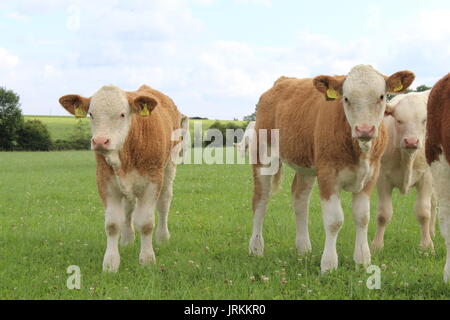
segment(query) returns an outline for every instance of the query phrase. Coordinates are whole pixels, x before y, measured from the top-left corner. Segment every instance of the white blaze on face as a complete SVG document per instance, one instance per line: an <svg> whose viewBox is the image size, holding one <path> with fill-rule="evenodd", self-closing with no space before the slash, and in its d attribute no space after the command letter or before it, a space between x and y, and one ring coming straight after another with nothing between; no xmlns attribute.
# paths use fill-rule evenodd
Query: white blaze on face
<svg viewBox="0 0 450 320"><path fill-rule="evenodd" d="M426 131L427 109L427 104L430 91L418 93L411 93L397 96L387 104L387 111L395 120L395 127L397 140L395 141L395 145L405 149L420 149L424 146Z"/></svg>
<svg viewBox="0 0 450 320"><path fill-rule="evenodd" d="M347 76L343 86L343 102L346 118L352 130L352 137L357 138L361 135L361 131L371 136L370 138L376 138L378 135L378 129L384 117L386 106L387 85L384 76L377 71L373 67L366 65L360 65L353 68ZM361 130L358 135L358 129Z"/></svg>
<svg viewBox="0 0 450 320"><path fill-rule="evenodd" d="M131 124L132 116L130 107L125 92L119 88L114 86L104 86L95 93L91 100L88 113L91 118L92 140L92 149L99 151L117 151L122 147L128 135Z"/></svg>

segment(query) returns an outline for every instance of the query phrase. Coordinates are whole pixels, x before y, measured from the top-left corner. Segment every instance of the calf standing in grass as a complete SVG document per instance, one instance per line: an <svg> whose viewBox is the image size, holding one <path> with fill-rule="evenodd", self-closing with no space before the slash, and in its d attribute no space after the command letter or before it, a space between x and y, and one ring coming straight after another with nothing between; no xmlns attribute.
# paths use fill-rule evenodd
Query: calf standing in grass
<svg viewBox="0 0 450 320"><path fill-rule="evenodd" d="M338 258L336 246L338 233L343 223L344 216L340 201L341 189L353 193L353 215L356 226L356 240L354 254L354 260L357 264L370 265L371 257L367 237L370 203L370 195L378 177L381 158L387 143L386 132L382 123L386 107L386 97L388 92L400 92L407 89L414 79L414 74L408 71L398 72L389 77L384 76L370 66L360 65L353 68L347 76L319 76L313 79L299 79L283 77L277 80L272 88L263 94L257 106L256 123L256 130L269 129L267 141L258 141L258 162L253 166L254 184L253 207L253 232L249 246L250 254L263 255L264 243L262 233L263 222L271 190L279 182L280 171L274 175L263 175L263 166L260 153L263 145L271 145L271 129L279 129L279 161L286 163L297 172L292 185L293 205L296 216L297 232L296 243L299 254L312 250L308 230L308 209L310 195L316 175L318 180L326 239L320 268L324 272L338 268Z"/></svg>
<svg viewBox="0 0 450 320"><path fill-rule="evenodd" d="M416 188L417 192L415 211L416 216L421 226L422 236L421 245L422 249L433 249L433 243L431 238L434 234L436 203L433 191L433 181L430 169L425 159L425 140L427 117L427 102L430 91L419 93L412 93L397 96L387 105L386 114L390 115L383 120L388 133L389 141L386 151L382 159L380 176L378 182L378 204L377 227L376 235L372 245L373 249L381 249L384 245L384 235L386 227L393 215L392 198L392 192L394 188L398 188L402 194L408 193L411 188Z"/></svg>
<svg viewBox="0 0 450 320"><path fill-rule="evenodd" d="M77 116L89 115L91 119L92 134L91 147L96 152L97 172L97 184L100 196L105 207L105 229L107 237L107 247L103 262L103 270L113 272L118 270L120 262L118 245L120 237L121 246L134 242L134 226L141 235L141 249L139 258L140 264L155 263L155 256L152 243L155 209L159 210L159 219L155 238L159 242L169 239L168 216L172 195L172 185L177 167L171 159L171 150L180 142L171 140L173 131L180 128L182 116L172 100L163 94L145 85L134 92L126 92L115 86L104 86L89 99L78 95L67 95L60 98L61 105L69 112Z"/></svg>
<svg viewBox="0 0 450 320"><path fill-rule="evenodd" d="M450 282L450 72L436 84L432 90L428 102L428 117L426 147L426 157L429 164L430 164L439 204L440 230L445 239L447 250L447 260L444 271L444 282Z"/></svg>

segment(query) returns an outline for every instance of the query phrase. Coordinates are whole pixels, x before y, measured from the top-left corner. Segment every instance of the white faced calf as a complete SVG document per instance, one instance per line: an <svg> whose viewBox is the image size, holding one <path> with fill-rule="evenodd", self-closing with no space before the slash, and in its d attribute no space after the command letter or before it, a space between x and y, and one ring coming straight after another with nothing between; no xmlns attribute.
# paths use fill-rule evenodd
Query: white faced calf
<svg viewBox="0 0 450 320"><path fill-rule="evenodd" d="M147 86L143 86L136 92L126 92L114 86L104 86L90 98L85 98L78 95L68 95L60 98L60 103L67 111L78 116L89 114L92 126L92 149L96 151L98 189L105 207L105 229L107 237L107 246L103 264L104 271L118 271L120 260L118 247L119 237L122 245L126 245L134 241L133 225L141 235L141 248L139 261L143 264L156 262L152 242L155 208L159 211L160 217L156 231L156 241L169 240L169 235L167 223L170 204L172 197L172 183L174 179L176 167L170 158L171 150L180 142L171 140L172 131L180 128L182 116L171 99L163 94Z"/></svg>
<svg viewBox="0 0 450 320"><path fill-rule="evenodd" d="M433 181L430 169L426 162L424 146L425 142L427 115L427 103L429 91L421 93L411 93L395 97L388 105L386 111L388 115L384 120L385 126L388 131L389 139L387 150L383 156L381 170L378 185L378 199L377 232L372 245L373 249L381 249L384 245L384 235L386 227L393 215L392 198L392 192L394 188L398 188L402 194L408 193L411 188L416 188L417 194L414 211L421 227L422 234L421 247L425 249L433 249L433 243L431 238L434 234L436 203L433 193Z"/></svg>

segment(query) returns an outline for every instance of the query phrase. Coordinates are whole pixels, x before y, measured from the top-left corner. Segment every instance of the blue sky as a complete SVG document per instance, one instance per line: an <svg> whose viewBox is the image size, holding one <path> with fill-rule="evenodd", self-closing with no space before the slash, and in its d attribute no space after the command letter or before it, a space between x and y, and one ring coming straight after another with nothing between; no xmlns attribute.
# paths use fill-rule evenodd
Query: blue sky
<svg viewBox="0 0 450 320"><path fill-rule="evenodd" d="M416 73L417 79L413 86L423 84L432 85L450 70L450 3L446 1L363 1L225 0L137 0L126 1L110 0L67 0L1 0L0 5L0 85L20 93L24 114L67 114L56 102L61 95L75 92L89 97L104 84L115 84L126 90L133 90L145 83L171 96L182 112L190 116L203 116L215 119L241 118L252 112L260 96L280 76L310 77L320 74L345 74L357 63L371 64L386 75L408 68Z"/></svg>

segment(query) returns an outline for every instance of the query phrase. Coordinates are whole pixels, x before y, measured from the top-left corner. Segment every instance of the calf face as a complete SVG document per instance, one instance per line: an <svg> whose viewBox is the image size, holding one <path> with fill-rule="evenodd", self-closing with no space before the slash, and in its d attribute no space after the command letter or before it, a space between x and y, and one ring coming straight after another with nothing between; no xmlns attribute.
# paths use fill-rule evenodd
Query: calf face
<svg viewBox="0 0 450 320"><path fill-rule="evenodd" d="M409 152L413 152L423 148L426 133L427 115L427 103L430 91L419 93L411 93L404 95L399 95L389 102L386 109L386 114L392 116L395 120L395 128L397 134L395 144L404 150Z"/></svg>
<svg viewBox="0 0 450 320"><path fill-rule="evenodd" d="M119 150L123 145L128 135L132 121L132 117L136 115L147 116L158 104L154 98L147 96L131 96L119 88L114 86L104 86L99 90L90 98L86 98L79 95L67 95L60 98L59 102L70 113L78 117L82 117L88 115L91 119L91 128L92 132L91 147L94 150L101 153L108 153Z"/></svg>
<svg viewBox="0 0 450 320"><path fill-rule="evenodd" d="M378 136L379 128L384 117L386 106L386 96L388 92L395 93L401 92L407 89L413 81L415 77L413 73L408 71L404 71L398 72L389 77L384 76L377 71L373 67L366 65L358 65L352 69L347 76L319 76L314 79L314 84L317 90L325 94L327 100L331 100L342 99L343 107L347 121L351 128L352 137L358 139L361 145L366 144Z"/></svg>

